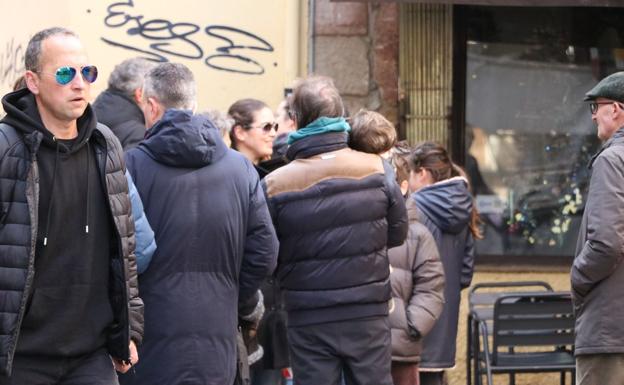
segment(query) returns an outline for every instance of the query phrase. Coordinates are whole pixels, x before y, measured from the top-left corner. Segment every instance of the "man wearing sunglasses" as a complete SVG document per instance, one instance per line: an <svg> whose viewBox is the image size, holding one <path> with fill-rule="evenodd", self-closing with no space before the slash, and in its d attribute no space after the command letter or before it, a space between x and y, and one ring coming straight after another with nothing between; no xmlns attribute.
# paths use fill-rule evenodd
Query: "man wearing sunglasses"
<svg viewBox="0 0 624 385"><path fill-rule="evenodd" d="M592 172L587 200L580 229L575 258L571 271L571 280L576 320L575 348L578 385L607 385L624 384L624 295L624 181L624 72L617 72L605 78L586 94L585 100L589 102L591 116L597 127L598 137L604 142L600 150L591 160L590 167Z"/></svg>
<svg viewBox="0 0 624 385"><path fill-rule="evenodd" d="M45 385L109 385L118 383L114 368L125 373L137 360L135 344L141 343L143 329L143 304L138 295L134 251L134 230L121 145L109 129L98 123L88 102L91 83L97 79L97 68L88 62L83 46L75 33L63 28L51 28L35 33L25 52L26 88L7 94L1 101L7 114L0 124L0 324L0 385L40 384Z"/></svg>

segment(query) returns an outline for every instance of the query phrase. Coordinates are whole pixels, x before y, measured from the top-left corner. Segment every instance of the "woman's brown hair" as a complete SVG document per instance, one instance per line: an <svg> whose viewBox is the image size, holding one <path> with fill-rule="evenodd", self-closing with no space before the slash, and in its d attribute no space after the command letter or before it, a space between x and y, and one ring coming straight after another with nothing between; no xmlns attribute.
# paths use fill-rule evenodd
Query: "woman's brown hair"
<svg viewBox="0 0 624 385"><path fill-rule="evenodd" d="M246 130L250 128L254 120L254 113L268 107L267 104L259 100L250 98L246 98L237 101L228 108L228 115L235 121L230 132L230 137L233 149L237 149L237 139L235 135L235 127L238 126Z"/></svg>
<svg viewBox="0 0 624 385"><path fill-rule="evenodd" d="M430 172L434 181L437 182L459 176L463 177L467 182L470 190L471 187L465 172L461 167L452 162L446 150L442 145L432 142L424 142L415 146L410 157L410 170L417 172L424 168ZM475 239L482 239L483 237L480 228L481 220L477 210L473 202L469 227L472 234Z"/></svg>

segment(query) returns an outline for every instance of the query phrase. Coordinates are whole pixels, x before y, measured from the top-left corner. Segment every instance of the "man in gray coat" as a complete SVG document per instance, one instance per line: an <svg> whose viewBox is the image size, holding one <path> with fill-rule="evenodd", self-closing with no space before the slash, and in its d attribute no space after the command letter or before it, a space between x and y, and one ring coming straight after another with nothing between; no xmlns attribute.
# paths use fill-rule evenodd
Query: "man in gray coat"
<svg viewBox="0 0 624 385"><path fill-rule="evenodd" d="M622 295L624 291L624 265L622 261L624 254L624 72L618 72L605 78L586 94L585 100L589 101L593 121L597 123L598 136L604 143L600 150L592 159L590 165L592 172L588 196L577 244L576 255L571 272L571 280L576 320L576 335L577 385L607 385L624 384L624 303Z"/></svg>

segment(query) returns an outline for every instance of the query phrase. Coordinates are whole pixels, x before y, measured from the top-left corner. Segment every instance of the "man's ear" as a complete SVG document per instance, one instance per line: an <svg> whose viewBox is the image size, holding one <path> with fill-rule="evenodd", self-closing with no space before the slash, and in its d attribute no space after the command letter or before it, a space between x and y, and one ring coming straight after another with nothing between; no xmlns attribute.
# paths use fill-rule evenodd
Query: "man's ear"
<svg viewBox="0 0 624 385"><path fill-rule="evenodd" d="M149 97L148 99L147 97L147 107L154 118L154 122L160 120L165 113L165 109L163 108L162 104L160 104L156 98Z"/></svg>
<svg viewBox="0 0 624 385"><path fill-rule="evenodd" d="M135 103L140 106L142 101L142 97L143 91L142 93L142 88L138 88L134 90L133 95Z"/></svg>
<svg viewBox="0 0 624 385"><path fill-rule="evenodd" d="M33 72L29 70L25 72L24 77L27 87L30 91L32 94L37 95L39 92L39 79L36 73Z"/></svg>
<svg viewBox="0 0 624 385"><path fill-rule="evenodd" d="M161 119L163 114L162 107L155 98L151 97L142 100L142 107L144 115L147 130L150 129L152 125L154 125L157 121Z"/></svg>
<svg viewBox="0 0 624 385"><path fill-rule="evenodd" d="M145 102L150 113L155 116L158 112L159 108L160 107L158 102L153 98L152 97L148 97Z"/></svg>
<svg viewBox="0 0 624 385"><path fill-rule="evenodd" d="M624 106L622 103L618 102L614 102L613 105L613 114L614 118L619 118L617 119L624 117Z"/></svg>

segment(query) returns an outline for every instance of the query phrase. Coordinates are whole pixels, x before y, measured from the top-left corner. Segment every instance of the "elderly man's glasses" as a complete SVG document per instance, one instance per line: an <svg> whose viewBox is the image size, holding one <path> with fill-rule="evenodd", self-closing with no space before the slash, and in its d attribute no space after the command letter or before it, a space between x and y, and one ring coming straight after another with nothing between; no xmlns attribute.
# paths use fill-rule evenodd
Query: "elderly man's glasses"
<svg viewBox="0 0 624 385"><path fill-rule="evenodd" d="M68 66L62 66L57 69L54 75L57 83L61 85L65 85L69 83L73 80L76 75L78 71L76 68ZM97 79L98 73L97 67L93 65L89 65L80 68L81 75L85 81L89 83L93 83Z"/></svg>
<svg viewBox="0 0 624 385"><path fill-rule="evenodd" d="M598 110L600 105L606 105L615 103L616 104L621 108L624 109L624 105L623 107L622 104L613 101L610 101L606 102L593 102L589 103L589 105L590 111L592 115L596 113Z"/></svg>
<svg viewBox="0 0 624 385"><path fill-rule="evenodd" d="M265 133L269 133L273 129L277 132L279 124L275 122L273 123L268 122L270 123L265 123L264 125L255 127L253 126L249 126L249 129L258 128L263 129L261 130Z"/></svg>

